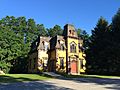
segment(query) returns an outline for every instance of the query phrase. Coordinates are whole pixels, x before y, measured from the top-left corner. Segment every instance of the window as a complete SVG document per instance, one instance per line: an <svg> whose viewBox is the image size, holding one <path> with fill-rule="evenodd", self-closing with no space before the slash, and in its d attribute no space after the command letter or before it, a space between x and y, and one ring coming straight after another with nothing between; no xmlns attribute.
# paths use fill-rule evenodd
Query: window
<svg viewBox="0 0 120 90"><path fill-rule="evenodd" d="M71 30L69 30L70 35L71 34Z"/></svg>
<svg viewBox="0 0 120 90"><path fill-rule="evenodd" d="M48 49L48 45L45 45L45 51L49 50Z"/></svg>
<svg viewBox="0 0 120 90"><path fill-rule="evenodd" d="M62 43L60 46L61 51L62 50L64 50L64 45Z"/></svg>
<svg viewBox="0 0 120 90"><path fill-rule="evenodd" d="M60 69L64 69L64 58L62 56L60 59Z"/></svg>
<svg viewBox="0 0 120 90"><path fill-rule="evenodd" d="M75 31L73 30L69 30L69 34L72 36L76 35L75 34Z"/></svg>
<svg viewBox="0 0 120 90"><path fill-rule="evenodd" d="M75 31L73 29L72 32L72 36L74 36Z"/></svg>
<svg viewBox="0 0 120 90"><path fill-rule="evenodd" d="M81 50L81 45L82 44L78 43L79 53Z"/></svg>
<svg viewBox="0 0 120 90"><path fill-rule="evenodd" d="M42 60L41 58L38 62L38 67L43 67L42 64Z"/></svg>
<svg viewBox="0 0 120 90"><path fill-rule="evenodd" d="M70 46L70 52L75 53L76 51L76 44L75 43L71 43Z"/></svg>
<svg viewBox="0 0 120 90"><path fill-rule="evenodd" d="M59 46L60 46L60 50L65 50L64 44L64 40L58 40Z"/></svg>
<svg viewBox="0 0 120 90"><path fill-rule="evenodd" d="M48 50L48 44L50 43L46 42L43 41L42 44L43 42L43 50L46 51Z"/></svg>
<svg viewBox="0 0 120 90"><path fill-rule="evenodd" d="M48 62L48 58L47 57L43 57L43 60L44 66L47 66Z"/></svg>
<svg viewBox="0 0 120 90"><path fill-rule="evenodd" d="M60 40L58 40L59 45L60 44Z"/></svg>
<svg viewBox="0 0 120 90"><path fill-rule="evenodd" d="M45 45L44 47L45 44L43 40L42 43L42 47L43 45L42 50L45 50Z"/></svg>
<svg viewBox="0 0 120 90"><path fill-rule="evenodd" d="M84 65L83 64L83 60L80 60L80 67L82 70Z"/></svg>

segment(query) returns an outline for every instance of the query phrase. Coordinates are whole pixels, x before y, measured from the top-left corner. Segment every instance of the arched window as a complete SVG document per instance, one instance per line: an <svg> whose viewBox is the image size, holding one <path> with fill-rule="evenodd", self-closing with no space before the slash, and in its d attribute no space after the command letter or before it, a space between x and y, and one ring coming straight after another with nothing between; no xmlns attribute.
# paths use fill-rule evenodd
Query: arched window
<svg viewBox="0 0 120 90"><path fill-rule="evenodd" d="M71 30L69 30L69 34L71 34Z"/></svg>
<svg viewBox="0 0 120 90"><path fill-rule="evenodd" d="M70 52L75 53L76 53L76 45L73 41L70 45Z"/></svg>

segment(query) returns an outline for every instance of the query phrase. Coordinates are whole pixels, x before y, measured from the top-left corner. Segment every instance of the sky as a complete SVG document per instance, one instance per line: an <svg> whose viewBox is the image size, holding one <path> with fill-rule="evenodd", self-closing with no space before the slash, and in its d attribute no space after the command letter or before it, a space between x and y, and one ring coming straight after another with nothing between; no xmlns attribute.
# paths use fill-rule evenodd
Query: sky
<svg viewBox="0 0 120 90"><path fill-rule="evenodd" d="M47 28L51 28L55 25L57 24L59 25L63 28L65 24L73 24L76 28L80 28L87 31L90 35L91 33L91 31L95 26L98 20L101 16L105 18L110 24L112 19L112 18L116 13L118 9L119 7L120 9L120 0L0 0L0 19L8 15L9 16L14 16L16 17L25 16L27 19L32 18L36 21L37 24L45 24L43 25Z"/></svg>

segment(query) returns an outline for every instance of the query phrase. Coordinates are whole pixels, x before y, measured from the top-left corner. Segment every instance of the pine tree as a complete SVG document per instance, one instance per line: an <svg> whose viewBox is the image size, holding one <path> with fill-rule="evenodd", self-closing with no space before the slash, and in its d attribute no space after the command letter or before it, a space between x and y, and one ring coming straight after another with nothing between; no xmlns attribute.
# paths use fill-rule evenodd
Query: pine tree
<svg viewBox="0 0 120 90"><path fill-rule="evenodd" d="M115 74L119 74L120 76L120 68L119 70L120 62L120 54L119 56L120 52L120 8L114 16L112 20L111 27L112 31L111 32L111 41L110 56L111 63L110 67L111 71Z"/></svg>
<svg viewBox="0 0 120 90"><path fill-rule="evenodd" d="M92 34L90 38L90 40L88 46L88 50L86 52L87 68L88 72L95 73L99 73L104 71L106 66L106 61L104 57L105 55L104 50L107 46L107 42L109 30L108 29L108 23L102 16L98 21L98 22L95 28L94 29L93 31L92 29Z"/></svg>

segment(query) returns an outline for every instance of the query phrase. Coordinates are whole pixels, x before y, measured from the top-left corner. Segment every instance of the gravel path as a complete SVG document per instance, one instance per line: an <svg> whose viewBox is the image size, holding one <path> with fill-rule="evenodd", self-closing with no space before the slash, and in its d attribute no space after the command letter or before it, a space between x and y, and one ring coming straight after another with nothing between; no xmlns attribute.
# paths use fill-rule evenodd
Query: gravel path
<svg viewBox="0 0 120 90"><path fill-rule="evenodd" d="M76 79L51 79L43 81L38 81L26 82L22 83L24 82L16 83L6 83L0 84L0 90L120 90L120 79L106 79L90 78L78 78Z"/></svg>

